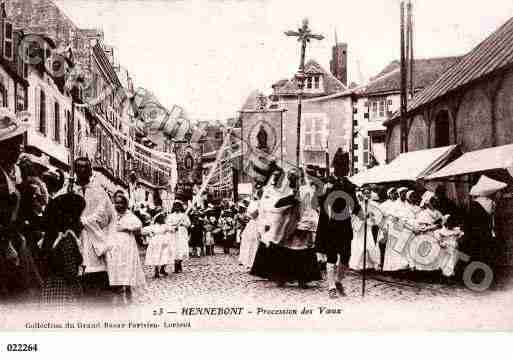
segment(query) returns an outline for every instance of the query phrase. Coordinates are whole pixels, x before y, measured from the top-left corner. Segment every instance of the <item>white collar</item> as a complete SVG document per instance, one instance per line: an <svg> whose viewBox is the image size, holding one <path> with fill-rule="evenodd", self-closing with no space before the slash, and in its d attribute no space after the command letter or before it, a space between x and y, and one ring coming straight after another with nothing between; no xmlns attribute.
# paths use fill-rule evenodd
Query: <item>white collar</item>
<svg viewBox="0 0 513 359"><path fill-rule="evenodd" d="M478 203L479 203L486 212L490 215L494 212L494 201L491 199L487 197L484 197L480 196L482 197L477 197L473 200Z"/></svg>

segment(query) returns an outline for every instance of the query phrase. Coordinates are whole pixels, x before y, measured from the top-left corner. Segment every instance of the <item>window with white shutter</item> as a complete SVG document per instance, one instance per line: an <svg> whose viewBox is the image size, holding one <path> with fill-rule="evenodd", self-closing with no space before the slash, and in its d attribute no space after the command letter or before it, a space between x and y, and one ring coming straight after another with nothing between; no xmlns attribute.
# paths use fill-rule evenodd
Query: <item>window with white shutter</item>
<svg viewBox="0 0 513 359"><path fill-rule="evenodd" d="M379 101L379 117L384 117L385 115L385 101L384 99Z"/></svg>
<svg viewBox="0 0 513 359"><path fill-rule="evenodd" d="M363 162L365 166L367 166L369 162L369 139L370 138L367 137L363 138Z"/></svg>
<svg viewBox="0 0 513 359"><path fill-rule="evenodd" d="M315 151L324 150L328 139L329 131L329 120L326 114L320 113L318 114L308 114L303 117L302 140L302 144L305 150L311 150Z"/></svg>
<svg viewBox="0 0 513 359"><path fill-rule="evenodd" d="M313 122L311 118L305 118L304 125L304 140L303 145L306 146L312 146L312 122Z"/></svg>
<svg viewBox="0 0 513 359"><path fill-rule="evenodd" d="M372 101L371 118L373 119L377 117L378 115L378 101Z"/></svg>

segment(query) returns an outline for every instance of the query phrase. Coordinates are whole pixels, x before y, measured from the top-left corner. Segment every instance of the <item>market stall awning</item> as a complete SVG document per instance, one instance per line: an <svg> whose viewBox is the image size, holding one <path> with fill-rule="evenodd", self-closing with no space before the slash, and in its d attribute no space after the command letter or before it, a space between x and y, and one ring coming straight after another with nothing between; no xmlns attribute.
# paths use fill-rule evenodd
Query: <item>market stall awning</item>
<svg viewBox="0 0 513 359"><path fill-rule="evenodd" d="M426 177L429 180L459 176L468 174L500 169L508 169L513 167L513 144L503 146L493 147L475 151L468 152L438 171Z"/></svg>
<svg viewBox="0 0 513 359"><path fill-rule="evenodd" d="M442 168L450 160L459 155L459 148L456 144L451 146L441 147L404 153L401 154L389 164L375 167L361 174L361 177L353 176L350 180L357 185L384 183L407 181L415 181L421 179Z"/></svg>
<svg viewBox="0 0 513 359"><path fill-rule="evenodd" d="M358 186L361 186L365 184L375 183L379 182L381 172L384 171L387 166L388 165L380 165L371 168L365 171L359 172L359 173L355 175L350 177L349 180L354 184Z"/></svg>

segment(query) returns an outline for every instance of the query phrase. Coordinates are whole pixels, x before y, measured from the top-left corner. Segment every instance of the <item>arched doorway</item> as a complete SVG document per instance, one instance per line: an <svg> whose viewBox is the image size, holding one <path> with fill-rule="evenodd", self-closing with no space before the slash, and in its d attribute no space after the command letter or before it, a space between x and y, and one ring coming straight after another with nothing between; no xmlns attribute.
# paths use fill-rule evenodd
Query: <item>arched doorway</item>
<svg viewBox="0 0 513 359"><path fill-rule="evenodd" d="M434 128L434 147L441 147L450 145L450 121L449 114L447 110L441 110L437 115L435 119Z"/></svg>

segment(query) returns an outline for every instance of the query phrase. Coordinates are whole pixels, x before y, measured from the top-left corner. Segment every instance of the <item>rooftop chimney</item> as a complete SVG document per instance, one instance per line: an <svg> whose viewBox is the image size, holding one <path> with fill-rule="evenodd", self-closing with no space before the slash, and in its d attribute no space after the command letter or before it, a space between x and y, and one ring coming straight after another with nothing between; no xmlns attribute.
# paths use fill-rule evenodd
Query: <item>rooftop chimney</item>
<svg viewBox="0 0 513 359"><path fill-rule="evenodd" d="M334 77L336 77L340 81L347 87L347 44L345 43L338 42L337 34L335 30L335 44L332 48L332 58L330 62L330 70Z"/></svg>

